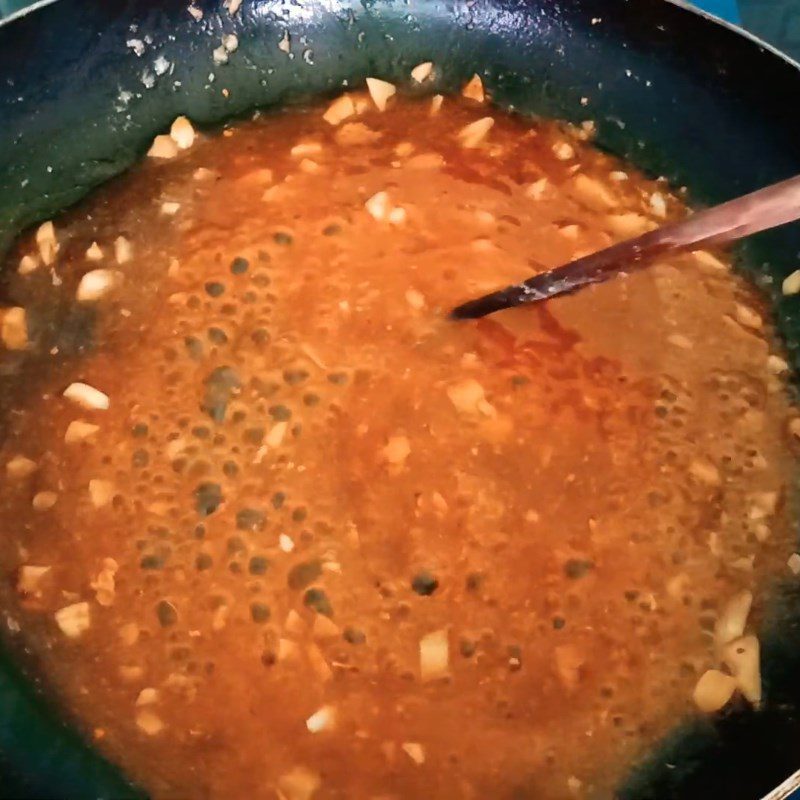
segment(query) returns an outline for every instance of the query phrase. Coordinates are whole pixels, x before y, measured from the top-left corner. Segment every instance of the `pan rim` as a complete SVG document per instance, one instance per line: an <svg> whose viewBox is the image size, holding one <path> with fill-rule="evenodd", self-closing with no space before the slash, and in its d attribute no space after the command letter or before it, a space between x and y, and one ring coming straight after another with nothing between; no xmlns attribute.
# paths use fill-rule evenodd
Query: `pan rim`
<svg viewBox="0 0 800 800"><path fill-rule="evenodd" d="M38 10L43 7L50 5L58 1L59 0L35 0L37 1L16 11L0 20L0 28L12 22Z"/></svg>
<svg viewBox="0 0 800 800"><path fill-rule="evenodd" d="M663 2L700 17L711 23L716 24L748 40L757 46L779 58L789 65L800 71L800 62L782 50L740 25L720 17L704 9L698 7L684 0L662 0ZM40 0L44 2L56 2L56 0Z"/></svg>

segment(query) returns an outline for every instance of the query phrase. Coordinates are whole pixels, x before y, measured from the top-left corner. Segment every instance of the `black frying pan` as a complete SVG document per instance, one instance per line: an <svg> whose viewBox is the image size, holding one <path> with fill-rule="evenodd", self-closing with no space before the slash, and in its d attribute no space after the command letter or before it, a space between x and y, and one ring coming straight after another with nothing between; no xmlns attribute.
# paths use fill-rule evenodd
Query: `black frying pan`
<svg viewBox="0 0 800 800"><path fill-rule="evenodd" d="M246 0L234 18L216 0L197 0L205 15L200 23L187 13L188 0L59 0L0 25L0 254L21 229L66 207L95 186L129 167L177 114L185 113L199 123L214 123L260 106L294 103L316 93L335 93L345 79L352 85L372 74L400 82L417 63L431 59L441 66L441 91L454 90L477 69L498 103L518 110L574 120L595 119L601 145L689 189L696 202L718 202L800 172L800 73L797 66L764 45L702 15L661 0L410 0ZM722 798L754 800L800 767L800 589L789 583L772 587L771 613L761 632L766 703L760 712L739 708L677 729L618 789L619 798ZM0 798L142 797L119 772L88 749L36 679L23 677L32 665L1 615L4 645L0 665ZM779 297L780 279L800 265L800 227L794 225L754 239L741 255L743 266L774 300L780 328L795 363L800 337L800 303ZM237 32L241 48L226 67L215 67L210 54L224 32ZM293 60L276 47L286 29L295 43ZM229 99L207 82L211 71L223 74ZM153 63L159 54L175 67L158 76ZM141 57L125 41L145 41Z"/></svg>

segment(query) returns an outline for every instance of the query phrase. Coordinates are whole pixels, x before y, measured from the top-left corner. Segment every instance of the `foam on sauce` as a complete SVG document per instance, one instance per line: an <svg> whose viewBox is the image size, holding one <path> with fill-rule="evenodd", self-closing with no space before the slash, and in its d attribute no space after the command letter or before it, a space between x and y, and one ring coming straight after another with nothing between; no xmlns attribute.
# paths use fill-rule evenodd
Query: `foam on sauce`
<svg viewBox="0 0 800 800"><path fill-rule="evenodd" d="M605 795L634 761L693 709L692 692L702 674L722 663L714 626L736 592L756 591L747 631L755 630L764 576L784 569L792 539L783 500L794 466L786 425L793 419L759 300L720 254L685 255L564 299L473 323L452 323L445 316L453 304L687 213L678 196L588 144L584 131L521 120L469 100L446 99L436 114L426 101L392 98L383 114L356 96L355 115L323 121L324 108L265 116L195 140L168 159L151 158L35 237L22 240L12 263L30 257L8 288L11 305L25 310L25 342L2 355L7 431L0 458L5 475L0 511L3 603L58 697L92 740L156 797L353 798L554 798Z"/></svg>

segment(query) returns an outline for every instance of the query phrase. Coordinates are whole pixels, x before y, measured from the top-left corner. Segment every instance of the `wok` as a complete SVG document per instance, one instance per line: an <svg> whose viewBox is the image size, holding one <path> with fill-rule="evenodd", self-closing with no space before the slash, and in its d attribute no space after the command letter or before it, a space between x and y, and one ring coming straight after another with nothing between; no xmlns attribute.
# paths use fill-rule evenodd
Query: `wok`
<svg viewBox="0 0 800 800"><path fill-rule="evenodd" d="M137 161L154 137L181 113L206 126L264 107L300 102L316 93L332 94L373 74L405 85L409 69L427 59L438 63L439 91L452 91L477 70L498 104L521 112L597 122L599 145L678 185L687 185L694 203L715 203L800 172L798 136L799 67L764 44L703 14L660 0L245 0L233 17L218 0L196 0L204 18L198 22L187 11L188 0L56 0L0 24L0 254L21 230L60 211ZM761 630L765 702L761 711L739 708L711 719L683 723L623 780L617 794L623 800L712 797L748 800L764 795L800 765L800 588L787 580L770 587L770 612ZM145 794L88 747L35 671L8 618L0 616L0 782L0 796L48 798L141 798ZM780 297L780 282L800 260L800 227L795 225L752 239L739 255L740 264L773 301L779 328L796 368L800 333L800 301ZM223 33L236 32L240 49L226 66L215 66L211 54ZM292 58L276 47L286 30L291 34Z"/></svg>

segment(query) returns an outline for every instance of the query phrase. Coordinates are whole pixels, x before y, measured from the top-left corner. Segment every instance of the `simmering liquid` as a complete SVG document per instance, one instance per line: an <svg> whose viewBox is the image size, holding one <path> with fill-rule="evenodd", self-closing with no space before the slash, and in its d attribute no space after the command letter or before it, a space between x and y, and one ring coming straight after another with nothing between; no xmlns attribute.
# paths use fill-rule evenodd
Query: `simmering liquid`
<svg viewBox="0 0 800 800"><path fill-rule="evenodd" d="M690 253L557 301L460 324L446 319L452 305L688 213L680 196L592 147L587 130L522 120L467 99L395 100L384 113L356 96L356 113L332 125L318 109L264 116L200 138L173 158L151 158L38 234L22 240L9 265L8 304L25 310L25 342L14 341L14 314L3 330L15 349L3 352L5 423L0 553L6 621L86 736L156 798L606 798L629 767L694 708L692 690L707 669L722 669L715 627L731 596L753 589L757 600L765 575L785 569L792 541L783 499L795 465L786 428L793 417L760 302L722 254Z"/></svg>

